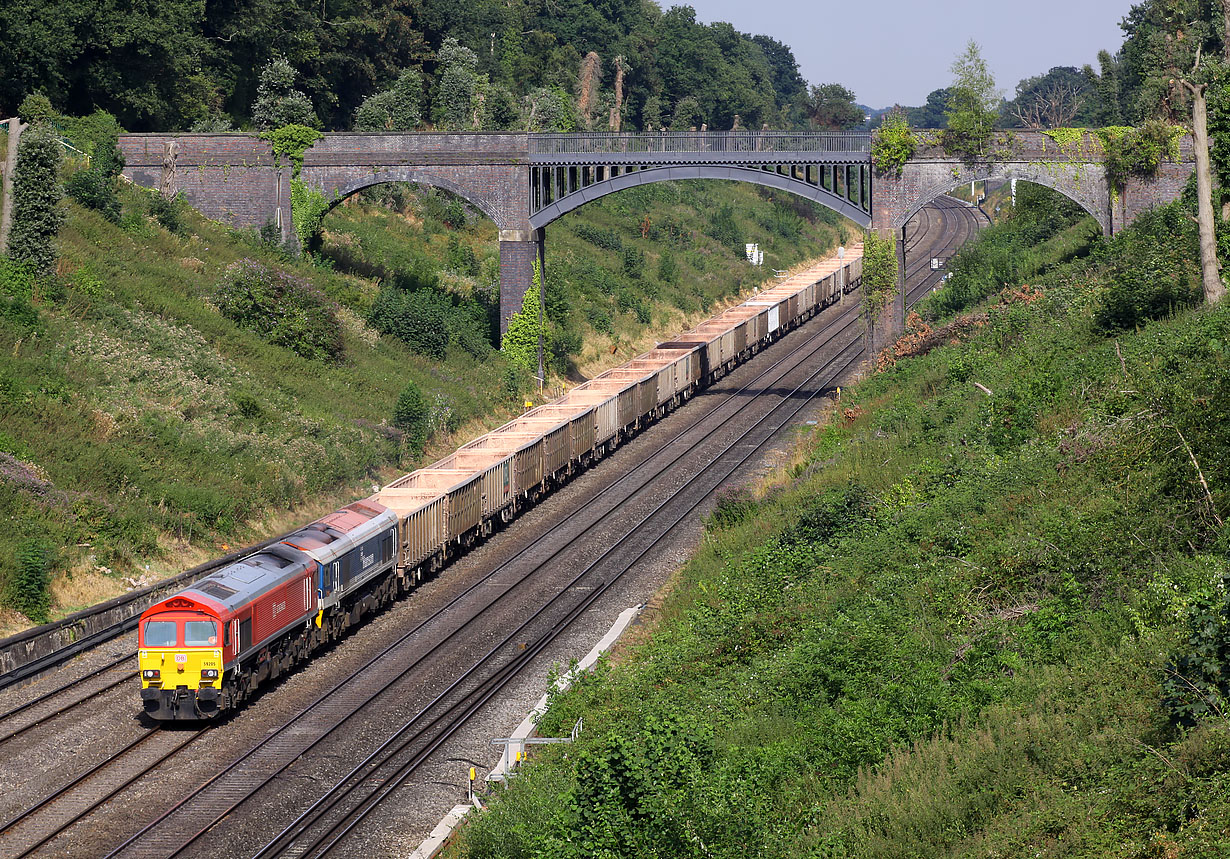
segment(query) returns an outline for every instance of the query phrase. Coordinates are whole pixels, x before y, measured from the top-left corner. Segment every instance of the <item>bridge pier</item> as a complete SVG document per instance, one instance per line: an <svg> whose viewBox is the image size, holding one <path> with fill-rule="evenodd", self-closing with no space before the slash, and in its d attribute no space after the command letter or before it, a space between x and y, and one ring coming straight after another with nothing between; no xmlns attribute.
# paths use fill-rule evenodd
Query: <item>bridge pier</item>
<svg viewBox="0 0 1230 859"><path fill-rule="evenodd" d="M530 229L521 230L499 230L500 287L500 338L502 343L512 317L521 310L525 294L532 287L534 263L538 261L541 273L545 276L545 229Z"/></svg>

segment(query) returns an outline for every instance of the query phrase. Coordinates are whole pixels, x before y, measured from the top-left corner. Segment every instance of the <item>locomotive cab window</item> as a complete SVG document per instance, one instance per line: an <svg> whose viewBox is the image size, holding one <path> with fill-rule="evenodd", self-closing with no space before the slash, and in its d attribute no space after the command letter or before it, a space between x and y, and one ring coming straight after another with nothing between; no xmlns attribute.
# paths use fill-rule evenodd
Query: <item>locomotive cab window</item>
<svg viewBox="0 0 1230 859"><path fill-rule="evenodd" d="M175 621L160 621L152 620L146 622L143 632L143 641L145 647L171 647L177 645L177 625Z"/></svg>
<svg viewBox="0 0 1230 859"><path fill-rule="evenodd" d="M218 642L217 623L211 620L205 621L185 621L185 646L216 646Z"/></svg>

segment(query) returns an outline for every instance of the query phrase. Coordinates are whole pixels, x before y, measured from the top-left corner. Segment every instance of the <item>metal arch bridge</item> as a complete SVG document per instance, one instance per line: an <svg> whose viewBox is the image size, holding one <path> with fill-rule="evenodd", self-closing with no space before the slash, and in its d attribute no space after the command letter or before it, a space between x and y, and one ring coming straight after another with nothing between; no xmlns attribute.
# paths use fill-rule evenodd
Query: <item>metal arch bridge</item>
<svg viewBox="0 0 1230 859"><path fill-rule="evenodd" d="M870 226L872 211L870 134L854 132L801 132L735 131L727 132L601 133L528 134L528 162L530 166L530 225L537 230L587 202L620 190L654 182L701 178L745 181L781 189L821 203L863 226Z"/></svg>

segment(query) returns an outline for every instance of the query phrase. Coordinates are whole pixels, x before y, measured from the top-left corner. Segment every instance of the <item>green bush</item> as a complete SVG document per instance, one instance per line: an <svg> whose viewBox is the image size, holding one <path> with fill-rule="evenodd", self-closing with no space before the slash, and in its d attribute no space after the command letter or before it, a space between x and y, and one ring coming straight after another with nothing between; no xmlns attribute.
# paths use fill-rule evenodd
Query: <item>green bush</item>
<svg viewBox="0 0 1230 859"><path fill-rule="evenodd" d="M96 168L81 170L69 177L65 184L65 188L67 195L80 204L98 212L109 221L119 224L121 212L120 202L115 187L115 181Z"/></svg>
<svg viewBox="0 0 1230 859"><path fill-rule="evenodd" d="M1197 232L1180 200L1165 207L1148 210L1140 215L1133 230L1120 233L1096 257L1105 262L1110 284L1094 317L1096 327L1105 332L1134 328L1148 321L1163 318L1178 309L1199 303L1202 297L1197 266L1199 257Z"/></svg>
<svg viewBox="0 0 1230 859"><path fill-rule="evenodd" d="M668 250L662 253L659 259L657 271L657 278L664 283L669 284L673 284L677 282L679 274L678 269L678 265L673 254Z"/></svg>
<svg viewBox="0 0 1230 859"><path fill-rule="evenodd" d="M279 269L270 268L251 260L243 260L229 266L213 295L214 302L224 316L253 331L271 343L289 349L302 357L314 360L337 360L343 355L343 342L334 304L307 281Z"/></svg>
<svg viewBox="0 0 1230 859"><path fill-rule="evenodd" d="M59 205L62 195L58 173L61 161L60 144L45 125L31 127L21 136L13 185L12 222L9 235L8 254L14 259L30 263L39 277L47 277L53 272L57 255L54 239L66 216Z"/></svg>
<svg viewBox="0 0 1230 859"><path fill-rule="evenodd" d="M544 356L549 355L552 345L549 329L545 330L540 326L541 304L539 299L540 275L539 265L535 262L531 286L524 296L521 310L510 319L501 348L510 359L528 373L536 377L538 373L538 352L541 332Z"/></svg>
<svg viewBox="0 0 1230 859"><path fill-rule="evenodd" d="M17 545L15 571L8 584L8 604L35 623L47 623L50 604L50 571L53 561L51 555L40 540L27 539Z"/></svg>
<svg viewBox="0 0 1230 859"><path fill-rule="evenodd" d="M186 233L187 227L185 216L186 202L181 192L169 199L158 193L151 194L149 201L149 213L164 229L173 234L182 236Z"/></svg>
<svg viewBox="0 0 1230 859"><path fill-rule="evenodd" d="M757 509L757 505L750 491L744 485L720 488L715 494L714 506L706 522L706 527L711 530L719 530L732 527L748 520Z"/></svg>
<svg viewBox="0 0 1230 859"><path fill-rule="evenodd" d="M415 457L422 455L428 436L428 425L430 410L426 400L418 386L411 382L403 389L395 405L393 416L393 424L406 433L406 443Z"/></svg>
<svg viewBox="0 0 1230 859"><path fill-rule="evenodd" d="M742 257L744 253L742 234L735 220L732 206L723 203L713 215L705 233L719 243Z"/></svg>
<svg viewBox="0 0 1230 859"><path fill-rule="evenodd" d="M912 131L905 113L898 106L886 115L882 124L873 134L871 150L871 157L875 170L881 174L900 175L903 166L913 155L917 147L917 140Z"/></svg>
<svg viewBox="0 0 1230 859"><path fill-rule="evenodd" d="M5 256L0 256L0 294L13 298L28 301L32 299L37 283L36 272L33 264L26 261L21 261Z"/></svg>
<svg viewBox="0 0 1230 859"><path fill-rule="evenodd" d="M48 123L55 119L57 114L49 98L41 92L33 92L26 95L18 107L18 116L27 124L34 125Z"/></svg>
<svg viewBox="0 0 1230 859"><path fill-rule="evenodd" d="M898 289L898 265L895 240L891 239L882 239L876 233L869 232L864 235L864 252L862 298L863 310L873 326Z"/></svg>
<svg viewBox="0 0 1230 859"><path fill-rule="evenodd" d="M574 234L597 247L607 250L618 252L623 251L623 240L616 231L602 228L582 222L578 222L572 226Z"/></svg>
<svg viewBox="0 0 1230 859"><path fill-rule="evenodd" d="M398 338L416 352L425 356L437 359L444 357L449 341L449 320L454 306L447 296L433 289L408 291L395 286L387 286L381 290L369 315L369 321L378 332Z"/></svg>
<svg viewBox="0 0 1230 859"><path fill-rule="evenodd" d="M464 229L468 223L468 218L464 203L458 198L452 197L447 202L442 219L443 223L454 229Z"/></svg>
<svg viewBox="0 0 1230 859"><path fill-rule="evenodd" d="M476 278L479 274L479 264L473 248L469 243L463 242L455 235L450 235L448 239L447 254L447 266L456 273Z"/></svg>
<svg viewBox="0 0 1230 859"><path fill-rule="evenodd" d="M1171 657L1163 675L1164 703L1171 716L1180 723L1190 725L1203 718L1224 717L1230 710L1230 574L1223 574L1215 586L1207 588L1196 597L1187 611L1187 638Z"/></svg>
<svg viewBox="0 0 1230 859"><path fill-rule="evenodd" d="M1176 129L1168 124L1159 120L1151 120L1139 128L1128 129L1118 136L1104 135L1103 139L1105 152L1104 163L1107 178L1113 188L1122 190L1130 178L1148 178L1156 175L1162 161L1173 154Z"/></svg>
<svg viewBox="0 0 1230 859"><path fill-rule="evenodd" d="M635 281L644 279L646 258L644 252L632 245L626 245L623 250L621 256L623 274Z"/></svg>

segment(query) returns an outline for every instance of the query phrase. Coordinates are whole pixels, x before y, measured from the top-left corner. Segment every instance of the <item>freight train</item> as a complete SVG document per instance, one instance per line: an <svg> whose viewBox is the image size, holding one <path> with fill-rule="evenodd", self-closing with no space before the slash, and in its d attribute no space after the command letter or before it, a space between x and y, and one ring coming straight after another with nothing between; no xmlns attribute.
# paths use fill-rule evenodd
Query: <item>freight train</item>
<svg viewBox="0 0 1230 859"><path fill-rule="evenodd" d="M467 444L440 461L397 479L373 496L348 505L211 574L145 610L138 623L138 656L143 710L155 720L208 720L238 706L263 684L308 659L317 648L342 636L366 615L398 598L523 510L745 360L861 283L861 246L822 267L827 273L792 277L617 368L608 371Z"/></svg>

